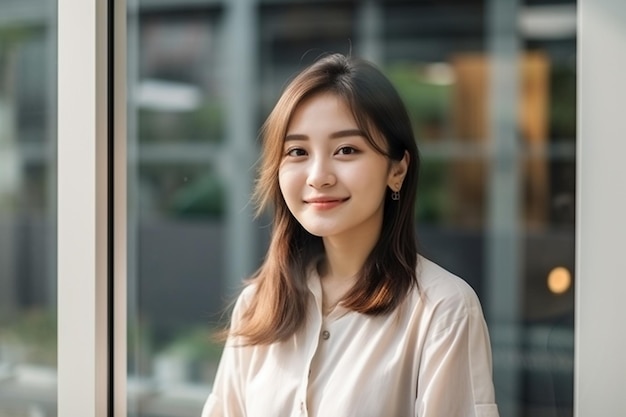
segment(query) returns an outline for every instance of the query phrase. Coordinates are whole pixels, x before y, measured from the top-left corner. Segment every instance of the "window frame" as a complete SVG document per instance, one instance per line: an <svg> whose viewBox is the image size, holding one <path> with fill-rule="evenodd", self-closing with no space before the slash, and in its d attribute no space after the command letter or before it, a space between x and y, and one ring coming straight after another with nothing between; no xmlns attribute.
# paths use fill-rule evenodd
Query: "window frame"
<svg viewBox="0 0 626 417"><path fill-rule="evenodd" d="M620 70L626 66L626 32L622 23L626 20L626 4L617 0L578 0L578 16L577 145L576 264L574 409L576 416L624 414L623 389L626 384L626 333L618 330L626 320L626 311L623 307L623 296L626 292L626 280L619 278L619 271L626 271L626 258L623 253L623 241L626 230L624 215L626 211L626 192L616 179L626 177L626 166L621 159L626 153L626 143L623 139L623 106L621 102L626 94L626 85Z"/></svg>
<svg viewBox="0 0 626 417"><path fill-rule="evenodd" d="M57 405L58 415L69 416L100 417L126 414L126 342L125 303L112 300L126 300L125 173L125 121L126 95L125 90L126 2L115 0L87 0L81 1L57 0L58 107L57 174L58 378Z"/></svg>

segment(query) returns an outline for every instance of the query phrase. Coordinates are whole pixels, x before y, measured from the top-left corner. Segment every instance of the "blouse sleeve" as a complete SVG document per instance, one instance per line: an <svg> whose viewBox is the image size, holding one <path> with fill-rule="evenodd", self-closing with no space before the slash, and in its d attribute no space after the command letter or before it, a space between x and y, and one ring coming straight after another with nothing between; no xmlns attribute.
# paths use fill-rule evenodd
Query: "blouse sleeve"
<svg viewBox="0 0 626 417"><path fill-rule="evenodd" d="M418 374L418 387L416 403L416 417L498 417L498 410L495 402L492 375L491 348L487 329L479 302L474 292L468 287L462 296L443 303L438 313L437 321L433 323L423 351Z"/></svg>
<svg viewBox="0 0 626 417"><path fill-rule="evenodd" d="M204 405L201 417L245 417L244 398L244 368L245 356L247 349L239 345L233 338L229 337L224 347L214 382L212 391ZM239 321L244 310L244 299L249 286L240 296L237 301L233 310L231 321L231 328L235 327Z"/></svg>

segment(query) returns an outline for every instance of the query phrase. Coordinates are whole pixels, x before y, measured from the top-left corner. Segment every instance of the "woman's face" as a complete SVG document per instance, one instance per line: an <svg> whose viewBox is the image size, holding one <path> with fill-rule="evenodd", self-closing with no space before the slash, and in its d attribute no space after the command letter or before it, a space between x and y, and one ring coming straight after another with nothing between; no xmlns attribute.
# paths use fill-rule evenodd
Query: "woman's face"
<svg viewBox="0 0 626 417"><path fill-rule="evenodd" d="M378 236L382 225L384 201L387 186L398 191L406 170L406 157L401 161L392 163L390 159L374 150L358 126L349 108L340 97L329 93L319 93L301 102L292 115L284 142L282 161L279 170L279 185L286 204L293 215L309 233L325 238L345 237L350 241L359 242L352 239Z"/></svg>

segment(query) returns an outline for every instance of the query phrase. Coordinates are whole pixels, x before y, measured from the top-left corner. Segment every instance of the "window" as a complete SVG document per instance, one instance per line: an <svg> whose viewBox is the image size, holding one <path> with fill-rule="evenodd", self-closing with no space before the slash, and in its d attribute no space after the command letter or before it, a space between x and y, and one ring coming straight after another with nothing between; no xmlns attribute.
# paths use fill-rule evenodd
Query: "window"
<svg viewBox="0 0 626 417"><path fill-rule="evenodd" d="M30 415L53 415L56 411L57 376L57 347L56 200L56 2L24 1L22 2L0 2L2 17L0 21L0 416L7 417Z"/></svg>
<svg viewBox="0 0 626 417"><path fill-rule="evenodd" d="M129 202L129 413L133 416L197 416L210 388L222 347L210 340L211 330L224 326L229 303L246 277L260 264L266 247L269 220L252 220L249 198L257 154L256 133L288 77L326 51L350 52L374 59L398 87L409 108L423 158L422 180L418 197L418 233L424 254L466 279L479 294L489 323L494 355L494 372L501 415L566 416L573 412L575 158L576 2L566 1L519 4L499 1L425 2L237 2L143 2L128 12L129 43L137 52L129 56L129 148Z"/></svg>

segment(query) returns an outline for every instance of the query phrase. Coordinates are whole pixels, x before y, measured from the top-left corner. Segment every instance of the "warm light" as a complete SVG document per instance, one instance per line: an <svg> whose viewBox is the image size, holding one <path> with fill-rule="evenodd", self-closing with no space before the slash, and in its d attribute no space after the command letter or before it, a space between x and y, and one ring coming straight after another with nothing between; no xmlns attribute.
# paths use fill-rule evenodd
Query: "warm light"
<svg viewBox="0 0 626 417"><path fill-rule="evenodd" d="M561 294L565 292L570 288L572 281L571 274L567 268L563 267L556 267L550 271L547 280L547 286L551 292L557 294Z"/></svg>

